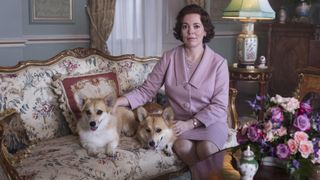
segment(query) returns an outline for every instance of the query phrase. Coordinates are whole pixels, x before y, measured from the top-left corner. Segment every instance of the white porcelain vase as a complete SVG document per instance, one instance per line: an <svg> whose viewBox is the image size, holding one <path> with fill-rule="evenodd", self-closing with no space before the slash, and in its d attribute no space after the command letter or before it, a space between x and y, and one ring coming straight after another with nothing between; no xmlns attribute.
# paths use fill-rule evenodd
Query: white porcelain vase
<svg viewBox="0 0 320 180"><path fill-rule="evenodd" d="M257 160L256 162L255 157L253 151L250 150L250 146L248 146L248 148L243 152L241 157L240 162L239 168L241 176L241 180L253 180L253 178L257 171L259 166Z"/></svg>

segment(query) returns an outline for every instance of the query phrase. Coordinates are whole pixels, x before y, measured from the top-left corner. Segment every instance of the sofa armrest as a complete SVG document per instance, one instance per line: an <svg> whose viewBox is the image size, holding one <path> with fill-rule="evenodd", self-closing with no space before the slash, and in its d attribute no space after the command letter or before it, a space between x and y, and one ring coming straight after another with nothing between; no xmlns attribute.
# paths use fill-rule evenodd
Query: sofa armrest
<svg viewBox="0 0 320 180"><path fill-rule="evenodd" d="M0 164L2 172L2 176L10 180L12 179L17 180L15 179L20 179L17 172L11 164L18 162L20 157L20 153L14 154L19 150L25 148L29 143L24 127L20 118L20 114L14 109L8 109L1 113L0 114ZM26 153L21 153L24 155Z"/></svg>

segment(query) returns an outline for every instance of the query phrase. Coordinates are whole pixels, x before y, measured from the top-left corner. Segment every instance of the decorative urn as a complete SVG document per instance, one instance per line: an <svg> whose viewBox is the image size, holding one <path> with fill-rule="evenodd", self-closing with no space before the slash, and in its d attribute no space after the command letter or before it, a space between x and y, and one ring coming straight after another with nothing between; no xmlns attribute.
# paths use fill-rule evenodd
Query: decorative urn
<svg viewBox="0 0 320 180"><path fill-rule="evenodd" d="M258 167L258 163L255 159L255 157L253 151L250 150L250 146L249 145L245 151L244 150L241 156L239 168L242 180L253 180L253 178L257 171L259 166Z"/></svg>

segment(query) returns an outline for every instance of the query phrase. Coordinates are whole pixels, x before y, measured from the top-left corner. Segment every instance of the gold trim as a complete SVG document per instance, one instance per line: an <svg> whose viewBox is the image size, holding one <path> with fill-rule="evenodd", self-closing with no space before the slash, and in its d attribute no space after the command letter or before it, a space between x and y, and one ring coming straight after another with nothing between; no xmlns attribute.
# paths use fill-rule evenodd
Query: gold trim
<svg viewBox="0 0 320 180"><path fill-rule="evenodd" d="M230 128L237 129L238 127L238 115L235 104L236 100L236 98L238 91L234 88L229 88L229 105L231 118L232 122L232 127Z"/></svg>
<svg viewBox="0 0 320 180"><path fill-rule="evenodd" d="M2 124L0 122L0 165L2 168L4 172L4 174L7 178L9 180L18 180L20 179L17 172L13 166L12 165L12 161L9 160L13 158L10 158L10 155L11 156L3 142L4 142L3 137L4 132L4 128ZM0 113L1 121L5 118L6 118L15 114L15 113L19 113L14 109L8 109L3 112Z"/></svg>
<svg viewBox="0 0 320 180"><path fill-rule="evenodd" d="M142 57L138 57L133 54L128 54L117 56L108 55L105 53L96 49L90 48L74 48L76 49L65 50L61 52L55 56L47 60L32 60L20 61L17 65L13 66L5 67L7 66L0 66L0 72L16 72L28 66L46 66L51 65L58 62L65 57L70 56L77 58L85 58L92 55L100 55L100 56L112 61L119 61L123 60L128 59L135 61L143 62L152 61L157 61L161 58L156 56Z"/></svg>
<svg viewBox="0 0 320 180"><path fill-rule="evenodd" d="M4 110L6 111L0 112L0 121L9 116L15 113L17 113L17 110L13 108L8 109Z"/></svg>
<svg viewBox="0 0 320 180"><path fill-rule="evenodd" d="M299 73L298 76L298 83L297 87L294 92L293 95L296 99L301 100L300 97L301 99L301 87L303 83L304 79L304 75L303 73Z"/></svg>

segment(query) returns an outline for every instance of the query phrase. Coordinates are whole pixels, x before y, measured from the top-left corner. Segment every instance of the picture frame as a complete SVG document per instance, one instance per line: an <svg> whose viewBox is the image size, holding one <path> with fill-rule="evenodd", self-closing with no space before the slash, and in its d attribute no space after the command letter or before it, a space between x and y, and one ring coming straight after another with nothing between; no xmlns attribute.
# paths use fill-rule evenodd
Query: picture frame
<svg viewBox="0 0 320 180"><path fill-rule="evenodd" d="M73 7L73 0L29 0L29 4L30 8L29 7L30 15L30 23L72 23L74 22Z"/></svg>

